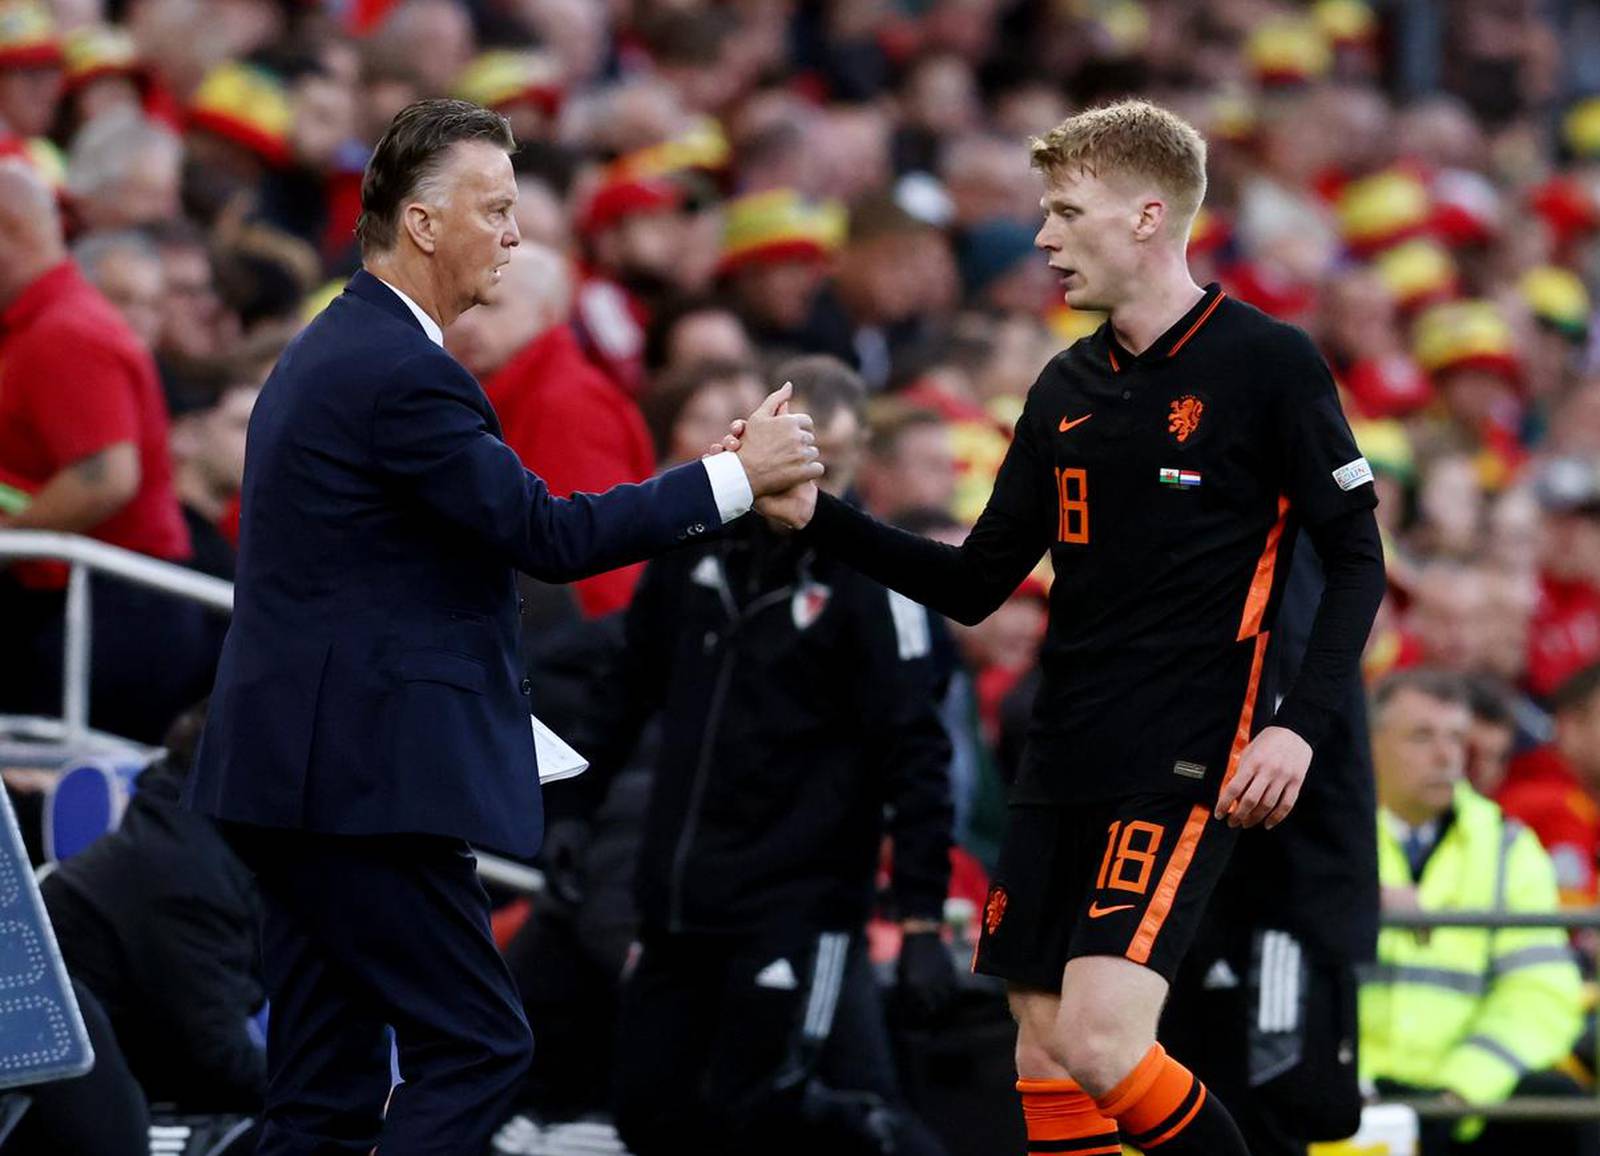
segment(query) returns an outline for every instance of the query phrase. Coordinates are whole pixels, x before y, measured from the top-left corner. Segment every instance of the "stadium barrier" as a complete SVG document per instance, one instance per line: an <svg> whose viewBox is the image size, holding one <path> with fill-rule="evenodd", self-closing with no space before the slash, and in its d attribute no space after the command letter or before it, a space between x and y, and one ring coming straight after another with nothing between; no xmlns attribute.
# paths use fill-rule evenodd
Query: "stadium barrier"
<svg viewBox="0 0 1600 1156"><path fill-rule="evenodd" d="M79 535L42 531L0 530L0 562L53 559L69 566L65 611L62 705L60 719L0 714L0 765L59 766L68 759L99 755L121 756L147 763L164 752L89 727L88 708L93 626L90 575L97 572L229 614L234 602L232 583ZM522 863L479 852L477 856L479 876L498 887L521 894L536 894L544 889L543 873Z"/></svg>

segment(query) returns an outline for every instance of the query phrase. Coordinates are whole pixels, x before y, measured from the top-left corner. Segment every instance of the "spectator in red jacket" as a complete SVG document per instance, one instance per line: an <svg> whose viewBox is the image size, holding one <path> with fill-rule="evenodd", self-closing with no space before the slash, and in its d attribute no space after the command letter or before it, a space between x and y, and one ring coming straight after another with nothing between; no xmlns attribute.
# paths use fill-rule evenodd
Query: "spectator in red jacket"
<svg viewBox="0 0 1600 1156"><path fill-rule="evenodd" d="M1600 664L1588 666L1562 684L1552 697L1555 725L1554 740L1514 759L1497 799L1507 816L1523 822L1535 832L1553 860L1564 903L1592 904L1600 895L1600 756Z"/></svg>
<svg viewBox="0 0 1600 1156"><path fill-rule="evenodd" d="M572 272L566 259L554 250L527 242L511 252L511 262L503 269L498 300L465 313L452 325L447 340L450 350L479 378L502 423L502 436L529 469L544 479L554 493L599 492L621 483L643 481L653 473L655 461L650 435L634 401L586 358L568 322L572 305ZM591 618L626 607L642 567L635 565L600 575L575 584L580 606Z"/></svg>

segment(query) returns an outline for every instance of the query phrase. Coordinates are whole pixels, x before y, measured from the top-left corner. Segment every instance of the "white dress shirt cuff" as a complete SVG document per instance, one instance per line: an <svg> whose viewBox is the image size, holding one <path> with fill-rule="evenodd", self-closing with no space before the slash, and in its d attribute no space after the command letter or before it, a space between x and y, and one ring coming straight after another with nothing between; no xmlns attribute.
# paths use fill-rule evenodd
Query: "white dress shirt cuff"
<svg viewBox="0 0 1600 1156"><path fill-rule="evenodd" d="M748 513L753 506L754 496L742 463L736 453L726 451L701 458L705 467L722 523L726 524Z"/></svg>

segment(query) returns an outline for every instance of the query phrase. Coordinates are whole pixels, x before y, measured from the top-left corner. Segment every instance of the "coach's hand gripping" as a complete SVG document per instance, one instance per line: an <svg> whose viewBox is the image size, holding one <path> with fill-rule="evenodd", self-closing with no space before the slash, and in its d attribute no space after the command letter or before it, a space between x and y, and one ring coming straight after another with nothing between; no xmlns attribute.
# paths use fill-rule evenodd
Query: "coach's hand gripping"
<svg viewBox="0 0 1600 1156"><path fill-rule="evenodd" d="M811 416L804 414L791 414L786 410L793 386L787 382L762 402L746 421L741 443L736 450L747 476L754 498L761 498L786 491L821 476L824 468L818 459Z"/></svg>
<svg viewBox="0 0 1600 1156"><path fill-rule="evenodd" d="M1312 749L1302 737L1287 728L1268 726L1244 750L1234 775L1222 788L1214 815L1235 827L1250 827L1263 823L1270 830L1287 817L1298 799L1312 756Z"/></svg>

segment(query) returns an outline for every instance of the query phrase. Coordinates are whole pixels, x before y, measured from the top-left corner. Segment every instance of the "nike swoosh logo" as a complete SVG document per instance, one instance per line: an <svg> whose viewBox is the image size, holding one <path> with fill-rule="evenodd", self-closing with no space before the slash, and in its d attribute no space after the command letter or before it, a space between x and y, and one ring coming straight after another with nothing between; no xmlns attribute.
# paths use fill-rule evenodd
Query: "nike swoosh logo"
<svg viewBox="0 0 1600 1156"><path fill-rule="evenodd" d="M1097 903L1092 903L1087 913L1092 920L1121 911L1133 909L1136 905L1131 903L1106 907L1102 907Z"/></svg>
<svg viewBox="0 0 1600 1156"><path fill-rule="evenodd" d="M1092 412L1070 422L1066 417L1062 418L1059 425L1059 431L1064 433L1088 420L1092 416Z"/></svg>

